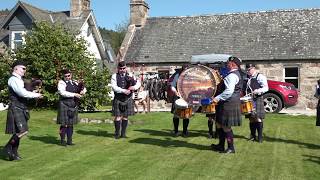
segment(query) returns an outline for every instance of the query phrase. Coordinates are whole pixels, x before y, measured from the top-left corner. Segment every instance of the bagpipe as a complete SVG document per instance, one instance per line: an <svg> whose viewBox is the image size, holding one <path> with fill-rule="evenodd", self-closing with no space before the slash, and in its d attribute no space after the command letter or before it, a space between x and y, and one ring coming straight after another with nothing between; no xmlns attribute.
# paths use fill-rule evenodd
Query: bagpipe
<svg viewBox="0 0 320 180"><path fill-rule="evenodd" d="M26 90L33 92L40 93L42 90L42 80L37 78L34 78L30 79L25 79L24 82L24 86Z"/></svg>

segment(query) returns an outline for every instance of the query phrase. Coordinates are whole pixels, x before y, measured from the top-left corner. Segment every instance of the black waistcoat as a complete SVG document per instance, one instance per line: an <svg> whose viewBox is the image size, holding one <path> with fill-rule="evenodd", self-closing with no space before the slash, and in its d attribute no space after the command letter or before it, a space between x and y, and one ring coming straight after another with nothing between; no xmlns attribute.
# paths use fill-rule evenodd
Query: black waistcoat
<svg viewBox="0 0 320 180"><path fill-rule="evenodd" d="M259 83L257 79L257 78L259 74L259 72L256 76L252 77L251 78L249 86L252 88L250 89L249 87L248 90L249 94L250 93L252 89L253 92L255 89L258 89L262 87Z"/></svg>
<svg viewBox="0 0 320 180"><path fill-rule="evenodd" d="M128 73L127 73L123 76L122 76L118 73L116 74L117 86L123 88L123 89L127 89L131 86L135 85L135 82L132 77L128 76ZM122 101L125 101L131 97L132 97L132 92L128 95L127 95L123 93L116 93L115 91L115 99Z"/></svg>
<svg viewBox="0 0 320 180"><path fill-rule="evenodd" d="M23 109L27 108L27 98L20 97L20 96L15 93L11 87L9 87L9 98L11 102L11 104L17 106L21 108L25 108Z"/></svg>
<svg viewBox="0 0 320 180"><path fill-rule="evenodd" d="M228 74L227 76L232 73L236 74L238 76L239 80L239 81L235 86L235 87L234 91L232 95L229 99L225 100L227 101L231 99L240 97L240 94L242 90L243 81L241 77L240 73L237 69L237 71L233 71ZM222 90L219 91L223 92L225 89L225 85L223 80L219 85L220 87L217 88Z"/></svg>
<svg viewBox="0 0 320 180"><path fill-rule="evenodd" d="M71 81L65 81L66 85L66 91L73 93L77 93L78 91L78 87L73 81L71 84ZM73 99L73 97L61 97L62 100L67 99Z"/></svg>

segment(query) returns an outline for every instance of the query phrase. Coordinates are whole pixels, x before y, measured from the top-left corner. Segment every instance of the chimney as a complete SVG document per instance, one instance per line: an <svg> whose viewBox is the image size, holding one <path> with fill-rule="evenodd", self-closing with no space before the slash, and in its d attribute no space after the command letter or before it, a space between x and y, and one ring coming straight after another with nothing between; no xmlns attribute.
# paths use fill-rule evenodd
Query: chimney
<svg viewBox="0 0 320 180"><path fill-rule="evenodd" d="M90 0L71 0L71 4L70 17L79 17L82 13L82 12L86 10L90 10Z"/></svg>
<svg viewBox="0 0 320 180"><path fill-rule="evenodd" d="M130 0L130 25L135 25L136 27L140 27L145 25L146 21L148 14L149 7L147 3L143 0Z"/></svg>

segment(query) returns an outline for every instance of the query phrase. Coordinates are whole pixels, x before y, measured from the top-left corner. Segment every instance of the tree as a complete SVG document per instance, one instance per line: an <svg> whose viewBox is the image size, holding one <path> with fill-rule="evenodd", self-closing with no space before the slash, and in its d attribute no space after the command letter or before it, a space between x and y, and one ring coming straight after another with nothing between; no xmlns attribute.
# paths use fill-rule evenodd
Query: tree
<svg viewBox="0 0 320 180"><path fill-rule="evenodd" d="M107 86L110 80L110 74L107 69L101 69L96 66L94 56L88 52L85 40L80 37L76 37L76 33L65 29L60 25L50 25L44 22L36 24L30 32L25 37L26 43L16 51L15 58L16 59L22 60L28 63L28 71L27 78L40 78L43 82L42 92L45 97L42 101L38 102L38 105L45 107L55 107L57 101L59 97L57 94L57 82L62 76L61 71L66 68L71 69L75 78L76 79L83 78L88 91L84 98L81 101L81 107L89 110L93 110L103 102L107 102L111 100L107 95L110 90ZM8 80L3 78L1 73L1 85L3 80ZM1 58L1 62L4 62L5 58ZM0 101L5 102L1 98Z"/></svg>
<svg viewBox="0 0 320 180"><path fill-rule="evenodd" d="M118 52L120 47L125 36L127 31L128 23L129 22L125 21L120 24L116 25L116 30L107 30L109 29L99 27L99 30L101 34L102 38L110 43L112 48L117 55Z"/></svg>

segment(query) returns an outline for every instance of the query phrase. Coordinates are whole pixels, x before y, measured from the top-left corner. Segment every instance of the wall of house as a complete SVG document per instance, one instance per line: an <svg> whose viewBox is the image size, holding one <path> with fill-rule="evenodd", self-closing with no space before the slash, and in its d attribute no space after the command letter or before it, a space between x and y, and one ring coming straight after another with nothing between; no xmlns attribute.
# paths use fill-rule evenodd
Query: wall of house
<svg viewBox="0 0 320 180"><path fill-rule="evenodd" d="M80 31L81 31L80 36L82 36L88 43L88 51L92 53L96 59L100 60L102 59L100 55L99 51L94 38L92 31L88 29L89 25L87 21L83 26ZM88 30L92 32L89 32L89 34L88 34Z"/></svg>
<svg viewBox="0 0 320 180"><path fill-rule="evenodd" d="M257 64L257 68L259 72L267 76L268 79L273 80L280 81L284 81L284 67L298 67L299 71L299 96L298 103L296 107L304 109L308 108L315 109L317 104L317 99L313 96L315 92L315 87L319 78L320 80L320 61L295 61L289 60L291 61L283 61L271 62L271 61L255 63ZM172 64L166 65L161 64L143 65L136 64L135 66L129 65L130 66L129 70L134 72L135 75L141 78L140 74L150 72L158 72L158 70L168 69L171 75L175 72L175 69L181 67L181 65L176 65ZM170 110L170 104L168 104L164 101L151 101L151 105L152 109L161 111L162 110Z"/></svg>
<svg viewBox="0 0 320 180"><path fill-rule="evenodd" d="M272 62L268 63L262 63L258 65L259 71L260 72L266 75L268 79L279 81L284 81L284 68L287 67L298 67L299 69L299 97L297 106L303 108L309 108L313 109L316 108L317 101L313 96L315 92L317 81L320 77L320 61L294 61L290 60L290 62L286 61L281 61L276 63Z"/></svg>

